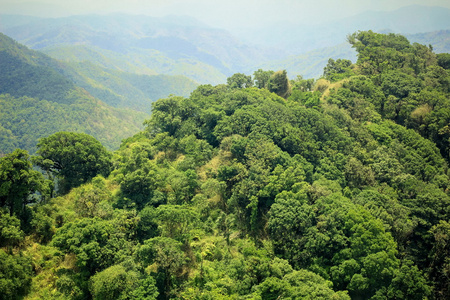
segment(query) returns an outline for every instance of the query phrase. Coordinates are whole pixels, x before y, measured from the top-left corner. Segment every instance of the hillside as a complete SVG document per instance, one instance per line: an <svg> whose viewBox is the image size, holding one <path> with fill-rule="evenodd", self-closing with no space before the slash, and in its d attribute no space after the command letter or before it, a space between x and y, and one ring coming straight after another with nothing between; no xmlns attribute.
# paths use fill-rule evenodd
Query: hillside
<svg viewBox="0 0 450 300"><path fill-rule="evenodd" d="M35 51L29 49L24 46L17 43L10 38L0 33L0 66L2 70L0 74L0 94L8 93L16 97L27 96L32 96L39 99L44 99L60 103L70 104L72 100L68 95L70 91L75 90L75 85L57 71L60 67L57 61L53 60L47 56Z"/></svg>
<svg viewBox="0 0 450 300"><path fill-rule="evenodd" d="M147 114L127 109L115 109L96 99L87 92L79 87L68 77L64 76L68 66L41 53L27 48L0 33L0 66L2 70L0 77L0 151L2 155L10 152L17 148L25 149L31 152L36 151L36 142L40 138L61 130L83 132L89 133L94 136L110 149L118 148L122 139L139 131ZM150 107L149 100L147 104Z"/></svg>
<svg viewBox="0 0 450 300"><path fill-rule="evenodd" d="M185 76L153 75L130 73L102 67L88 61L81 62L65 62L65 68L61 72L78 86L82 87L92 95L113 107L120 108L127 108L148 113L150 112L152 102L172 94L182 96L187 96L199 85Z"/></svg>
<svg viewBox="0 0 450 300"><path fill-rule="evenodd" d="M152 115L145 123L145 129L123 141L119 149L111 154L89 135L62 132L43 138L33 159L20 148L0 159L0 278L4 278L0 293L9 299L225 299L448 299L450 295L448 276L449 265L450 195L449 163L450 137L450 56L435 54L428 46L410 43L404 36L363 31L352 34L348 40L359 56L355 63L342 59L329 59L323 77L311 86L311 81L300 78L289 82L286 72L260 71L255 79L238 73L228 78L226 85L200 85L189 97L171 96L152 103ZM46 173L45 177L33 169L32 162ZM265 74L269 82L263 84Z"/></svg>

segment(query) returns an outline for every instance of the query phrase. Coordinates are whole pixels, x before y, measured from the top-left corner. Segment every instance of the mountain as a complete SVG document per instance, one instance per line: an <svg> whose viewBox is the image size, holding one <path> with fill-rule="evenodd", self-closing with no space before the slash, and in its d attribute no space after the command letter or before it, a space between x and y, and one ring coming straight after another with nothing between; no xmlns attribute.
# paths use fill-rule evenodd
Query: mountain
<svg viewBox="0 0 450 300"><path fill-rule="evenodd" d="M238 72L249 74L260 68L287 69L291 77L298 75L316 78L321 75L329 58L343 58L356 61L356 52L345 42L348 34L368 29L378 32L392 32L404 34L414 42L434 45L436 53L447 52L445 35L450 26L450 10L443 7L409 6L393 11L369 11L351 17L320 25L283 23L274 24L256 31L241 30L232 34L224 30L210 27L190 17L174 16L158 18L141 15L136 16L123 14L74 16L61 18L41 18L5 15L0 22L0 29L31 48L40 50L52 57L70 64L72 68L69 74L76 83L106 102L121 107L132 98L137 104L132 108L141 109L148 98L152 101L168 93L163 90L156 95L145 92L123 78L128 76L117 72L145 75L183 75L199 83L219 84L225 82L227 77ZM173 93L187 96L193 88L187 81L179 85L179 77L169 88L181 87ZM86 83L84 79L96 67L95 74L105 74L96 77L95 84ZM124 82L124 88L116 89L116 82ZM437 31L441 33L427 33Z"/></svg>
<svg viewBox="0 0 450 300"><path fill-rule="evenodd" d="M352 49L350 44L346 42L333 47L328 47L311 51L298 55L292 55L284 59L280 60L271 61L261 65L260 68L265 69L273 69L271 70L283 69L287 70L288 74L293 75L301 75L305 78L318 78L323 74L323 70L330 58L335 59L347 59L353 62L356 62L356 51Z"/></svg>
<svg viewBox="0 0 450 300"><path fill-rule="evenodd" d="M44 49L51 52L54 47L74 45L90 46L91 51L97 49L107 50L108 56L120 56L131 59L133 65L147 68L146 72L159 73L171 75L184 75L203 83L216 83L223 82L227 76L245 69L259 62L276 57L280 53L270 50L257 48L245 45L224 30L209 27L192 18L175 16L160 18L119 14L113 14L104 16L96 15L74 16L63 18L41 19L33 19L28 23L22 23L3 21L1 30L6 34L34 49Z"/></svg>
<svg viewBox="0 0 450 300"><path fill-rule="evenodd" d="M184 76L152 75L139 74L110 69L99 66L89 61L81 62L66 62L63 74L77 85L83 88L95 97L116 108L128 108L149 113L151 109L152 102L170 95L187 96L196 88L198 84L192 80Z"/></svg>
<svg viewBox="0 0 450 300"><path fill-rule="evenodd" d="M0 67L2 71L0 74L0 93L7 93L17 97L24 96L32 96L38 99L44 99L60 103L70 103L74 100L68 96L69 92L75 89L75 85L71 81L60 74L57 70L61 68L60 64L56 61L45 55L29 49L24 46L17 43L5 35L0 34Z"/></svg>
<svg viewBox="0 0 450 300"><path fill-rule="evenodd" d="M37 51L31 50L4 35L0 34L0 96L0 154L8 153L19 147L34 153L38 139L58 131L75 131L88 133L94 136L110 149L118 148L122 139L142 129L142 123L149 115L128 109L116 109L95 98L85 90L76 85L69 77L63 75L68 66Z"/></svg>
<svg viewBox="0 0 450 300"><path fill-rule="evenodd" d="M450 30L437 30L439 31L428 32L424 32L415 34L407 35L405 36L412 42L416 42L422 44L428 45L432 45L434 53L450 53Z"/></svg>
<svg viewBox="0 0 450 300"><path fill-rule="evenodd" d="M401 34L409 34L427 32L450 29L450 9L439 7L435 7L414 5L400 8L394 11L369 11L336 21L317 25L303 24L282 23L274 24L264 28L249 32L247 31L240 36L238 32L234 33L240 38L249 43L259 44L263 46L273 46L275 45L293 55L296 55L317 49L329 47L337 45L343 42L348 34L351 34L359 30L372 30L378 32L393 32Z"/></svg>

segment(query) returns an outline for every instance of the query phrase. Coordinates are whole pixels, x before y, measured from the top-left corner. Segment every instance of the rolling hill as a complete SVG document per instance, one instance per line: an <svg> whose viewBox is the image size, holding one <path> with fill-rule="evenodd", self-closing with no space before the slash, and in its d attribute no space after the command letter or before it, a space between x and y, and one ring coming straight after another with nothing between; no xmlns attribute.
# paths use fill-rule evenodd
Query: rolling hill
<svg viewBox="0 0 450 300"><path fill-rule="evenodd" d="M147 118L149 114L128 109L120 109L114 108L95 98L63 74L68 66L41 53L27 48L4 35L0 34L0 83L0 154L8 153L19 147L34 153L38 139L58 131L71 131L84 132L94 136L110 149L118 148L122 139L142 129L142 122Z"/></svg>

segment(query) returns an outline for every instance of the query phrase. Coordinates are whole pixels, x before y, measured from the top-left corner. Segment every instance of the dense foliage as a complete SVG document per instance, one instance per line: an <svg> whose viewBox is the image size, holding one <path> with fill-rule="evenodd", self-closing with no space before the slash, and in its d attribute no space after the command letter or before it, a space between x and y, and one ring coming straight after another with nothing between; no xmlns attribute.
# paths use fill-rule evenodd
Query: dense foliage
<svg viewBox="0 0 450 300"><path fill-rule="evenodd" d="M64 154L75 176L62 197L50 198L36 194L36 205L27 205L28 214L18 214L2 201L2 215L0 243L7 251L0 250L12 272L0 271L0 292L8 300L26 293L28 299L286 299L446 299L450 298L449 217L450 198L449 161L449 72L429 47L409 43L403 36L369 32L357 32L348 38L359 54L355 65L345 60L330 60L322 78L316 82L299 77L286 83L286 72L257 70L253 83L251 76L236 73L223 85L200 85L188 98L173 96L155 102L145 130L123 141L121 147L110 156L91 137L79 136L85 143L78 146L50 142L58 136L69 137L68 133L61 133L39 140L40 157L34 158L45 169L58 159L42 156L47 151ZM112 168L111 172L88 167L91 160ZM27 196L33 194L36 188L17 181ZM1 174L14 173L9 164L1 162ZM31 171L24 152L19 166ZM99 159L89 160L88 151L99 154ZM87 167L89 175L78 180ZM56 180L57 185L69 175ZM18 150L6 158L22 153Z"/></svg>

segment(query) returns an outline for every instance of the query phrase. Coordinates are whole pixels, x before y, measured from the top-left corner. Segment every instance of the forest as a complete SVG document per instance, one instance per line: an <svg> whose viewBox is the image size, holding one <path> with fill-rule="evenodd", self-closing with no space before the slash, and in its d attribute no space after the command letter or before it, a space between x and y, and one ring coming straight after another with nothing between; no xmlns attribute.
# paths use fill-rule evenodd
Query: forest
<svg viewBox="0 0 450 300"><path fill-rule="evenodd" d="M118 150L110 151L95 138L85 133L62 131L40 138L32 155L24 149L16 149L0 157L0 299L269 299L450 299L450 293L450 89L450 53L435 54L432 47L410 42L403 35L358 31L348 36L348 42L357 52L357 61L329 59L321 79L289 78L286 71L258 70L250 75L238 73L228 77L226 84L198 86L188 97L172 96L154 101L142 131L123 140Z"/></svg>

